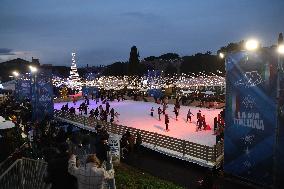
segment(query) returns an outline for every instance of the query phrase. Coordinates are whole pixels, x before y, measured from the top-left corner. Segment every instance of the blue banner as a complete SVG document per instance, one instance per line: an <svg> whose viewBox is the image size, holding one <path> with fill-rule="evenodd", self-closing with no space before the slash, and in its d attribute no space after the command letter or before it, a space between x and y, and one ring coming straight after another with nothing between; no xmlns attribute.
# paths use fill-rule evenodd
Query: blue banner
<svg viewBox="0 0 284 189"><path fill-rule="evenodd" d="M157 99L157 98L161 98L163 95L163 93L161 89L149 89L148 91L148 95L153 97Z"/></svg>
<svg viewBox="0 0 284 189"><path fill-rule="evenodd" d="M279 99L278 106L278 125L277 134L276 155L275 161L276 165L275 164L276 171L275 176L276 178L275 183L276 181L275 186L278 188L284 188L284 184L282 179L284 174L284 57L282 56L283 57L279 57L279 62L278 85L278 95Z"/></svg>
<svg viewBox="0 0 284 189"><path fill-rule="evenodd" d="M273 158L276 135L275 133L277 118L276 106L277 104L276 96L277 86L277 59L272 51L264 50L260 50L255 52L240 52L229 54L226 60L227 77L226 78L226 110L225 119L226 121L224 155L225 160L224 165L225 172L259 183L266 185L273 185L274 160Z"/></svg>
<svg viewBox="0 0 284 189"><path fill-rule="evenodd" d="M94 87L84 86L82 88L82 95L84 96L88 95L86 96L94 94L95 97L98 92L98 88Z"/></svg>
<svg viewBox="0 0 284 189"><path fill-rule="evenodd" d="M26 75L21 75L20 77L16 79L15 90L15 96L18 101L23 101L21 100L30 99L31 101L31 84L30 75L28 74L24 74Z"/></svg>
<svg viewBox="0 0 284 189"><path fill-rule="evenodd" d="M32 78L32 101L33 115L33 119L39 121L43 120L46 117L52 118L53 116L54 109L53 98L53 93L52 76L50 72L42 70L42 71L31 76Z"/></svg>

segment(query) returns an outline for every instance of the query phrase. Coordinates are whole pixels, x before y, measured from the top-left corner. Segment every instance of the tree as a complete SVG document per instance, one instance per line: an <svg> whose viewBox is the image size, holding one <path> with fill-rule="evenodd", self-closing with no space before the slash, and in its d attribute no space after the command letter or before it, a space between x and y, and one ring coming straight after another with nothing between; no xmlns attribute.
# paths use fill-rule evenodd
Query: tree
<svg viewBox="0 0 284 189"><path fill-rule="evenodd" d="M132 46L130 53L129 61L129 65L128 74L131 75L136 75L138 72L139 58L139 54L136 46Z"/></svg>
<svg viewBox="0 0 284 189"><path fill-rule="evenodd" d="M225 53L236 51L239 51L244 49L244 42L243 40L237 43L230 43L226 46L221 47L217 52L217 54L222 53L220 52Z"/></svg>
<svg viewBox="0 0 284 189"><path fill-rule="evenodd" d="M174 53L167 53L165 54L164 54L160 56L159 55L159 59L166 60L172 60L179 59L180 58L178 54Z"/></svg>
<svg viewBox="0 0 284 189"><path fill-rule="evenodd" d="M154 56L150 56L143 59L146 61L153 61L159 58Z"/></svg>
<svg viewBox="0 0 284 189"><path fill-rule="evenodd" d="M122 76L127 74L128 64L129 63L118 62L116 62L112 64L107 66L105 70L103 72L104 75L118 76Z"/></svg>
<svg viewBox="0 0 284 189"><path fill-rule="evenodd" d="M165 74L174 75L176 72L177 74L177 68L173 65L170 63L169 63L165 70Z"/></svg>

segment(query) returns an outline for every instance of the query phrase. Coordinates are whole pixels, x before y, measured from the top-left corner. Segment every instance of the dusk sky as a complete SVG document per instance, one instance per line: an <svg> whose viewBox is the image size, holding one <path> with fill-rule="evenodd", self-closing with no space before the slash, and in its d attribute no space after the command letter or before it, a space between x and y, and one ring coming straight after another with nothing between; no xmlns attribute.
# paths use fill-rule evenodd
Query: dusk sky
<svg viewBox="0 0 284 189"><path fill-rule="evenodd" d="M214 54L221 47L231 42L235 42L252 37L258 38L265 47L276 43L279 32L284 32L284 0L103 0L0 0L0 62L18 57L30 60L32 56L40 59L42 64L65 65L71 65L71 51L77 52L78 68L87 64L91 65L110 64L116 61L128 61L131 46L136 45L140 53L141 59L151 55L158 56L164 53L173 52L180 54L181 56L194 54L198 52L212 51Z"/></svg>

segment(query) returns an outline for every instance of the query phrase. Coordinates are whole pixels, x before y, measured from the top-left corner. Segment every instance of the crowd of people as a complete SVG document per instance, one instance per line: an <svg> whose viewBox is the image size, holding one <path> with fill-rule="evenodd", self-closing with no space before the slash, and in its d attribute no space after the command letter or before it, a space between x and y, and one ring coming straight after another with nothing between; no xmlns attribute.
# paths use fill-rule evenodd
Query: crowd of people
<svg viewBox="0 0 284 189"><path fill-rule="evenodd" d="M12 95L4 102L0 106L4 110L0 112L1 116L7 119L12 119L15 124L15 127L1 131L0 143L1 153L1 162L5 160L5 163L14 161L19 158L24 157L35 159L43 159L48 163L47 174L44 182L51 183L53 189L62 188L76 188L80 189L91 188L102 188L108 183L110 184L114 176L114 171L111 165L109 153L110 149L107 142L109 138L109 134L104 127L98 125L95 133L76 129L72 126L64 123L53 120L46 116L39 122L32 120L30 101L24 100L20 103L15 103L16 101ZM21 110L16 112L12 110ZM13 150L10 146L14 146Z"/></svg>
<svg viewBox="0 0 284 189"><path fill-rule="evenodd" d="M218 116L214 118L214 134L217 135L217 141L219 141L223 139L224 133L224 119L225 115L224 114L224 110L222 110ZM159 121L161 121L161 115L164 115L165 127L165 131L169 131L169 122L170 122L168 110L167 98L163 99L164 100L158 103L158 104L162 105L158 107L157 112ZM206 130L210 130L212 129L209 124L207 124L205 115L203 115L200 109L197 113L196 118L196 132L199 131ZM178 121L178 118L180 110L180 99L177 98L174 107L173 111L175 116L175 120ZM186 116L186 122L192 122L192 118L194 115L189 108L187 113ZM151 107L150 111L150 115L153 117L155 111L153 107Z"/></svg>
<svg viewBox="0 0 284 189"><path fill-rule="evenodd" d="M89 118L103 121L115 122L119 122L119 120L118 119L120 114L112 108L111 107L109 101L113 101L114 99L113 100L112 96L102 96L101 98L101 102L103 103L94 108L90 109L89 107L90 103L90 100L87 95L84 98L84 102L81 103L77 109L78 109L80 115L88 115L89 112ZM75 115L76 111L75 107L73 106L69 107L68 103L64 104L66 105L62 105L61 110L64 112L70 113L71 115ZM124 99L119 96L117 96L117 100L119 103L120 99L122 102ZM92 94L92 101L93 99L96 103L96 105L99 101L99 99L94 99ZM75 106L77 102L76 100L74 101L73 99L73 103ZM105 110L104 108L102 104L104 103L105 106ZM110 116L110 118L107 117Z"/></svg>

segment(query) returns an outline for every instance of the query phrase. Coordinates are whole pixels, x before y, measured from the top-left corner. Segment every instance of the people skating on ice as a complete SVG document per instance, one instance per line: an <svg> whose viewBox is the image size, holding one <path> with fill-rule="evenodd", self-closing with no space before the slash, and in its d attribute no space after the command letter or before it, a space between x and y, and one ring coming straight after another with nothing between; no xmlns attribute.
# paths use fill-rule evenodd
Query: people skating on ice
<svg viewBox="0 0 284 189"><path fill-rule="evenodd" d="M110 106L109 102L106 102L106 112L109 113L109 110Z"/></svg>
<svg viewBox="0 0 284 189"><path fill-rule="evenodd" d="M203 120L201 116L200 116L196 123L197 128L196 126L196 132L199 131L203 130L202 129L203 124Z"/></svg>
<svg viewBox="0 0 284 189"><path fill-rule="evenodd" d="M152 107L150 111L151 111L150 114L153 118L154 111L154 108Z"/></svg>
<svg viewBox="0 0 284 189"><path fill-rule="evenodd" d="M114 120L114 116L115 112L113 108L111 108L110 113L111 118Z"/></svg>
<svg viewBox="0 0 284 189"><path fill-rule="evenodd" d="M177 101L175 105L176 110L179 112L180 108L180 105L178 101Z"/></svg>
<svg viewBox="0 0 284 189"><path fill-rule="evenodd" d="M158 113L159 121L161 121L161 118L160 117L162 113L162 111L160 107L158 107Z"/></svg>
<svg viewBox="0 0 284 189"><path fill-rule="evenodd" d="M197 121L201 116L201 110L199 110L197 114Z"/></svg>
<svg viewBox="0 0 284 189"><path fill-rule="evenodd" d="M94 115L95 119L98 119L99 114L99 110L98 107L97 107L94 112Z"/></svg>
<svg viewBox="0 0 284 189"><path fill-rule="evenodd" d="M206 119L204 114L201 118L202 122L202 126L205 131L206 128Z"/></svg>
<svg viewBox="0 0 284 189"><path fill-rule="evenodd" d="M174 112L176 117L176 121L179 119L177 119L179 112L176 106L175 105L174 109L173 113Z"/></svg>
<svg viewBox="0 0 284 189"><path fill-rule="evenodd" d="M169 131L168 125L169 123L169 118L168 114L165 114L165 122L166 128L166 132Z"/></svg>
<svg viewBox="0 0 284 189"><path fill-rule="evenodd" d="M189 109L187 114L187 118L186 122L188 122L189 119L191 124L191 115L194 116L190 109Z"/></svg>
<svg viewBox="0 0 284 189"><path fill-rule="evenodd" d="M94 117L94 109L91 109L90 112L90 117Z"/></svg>
<svg viewBox="0 0 284 189"><path fill-rule="evenodd" d="M83 107L84 113L86 116L88 112L87 113L88 108L88 105L86 103Z"/></svg>
<svg viewBox="0 0 284 189"><path fill-rule="evenodd" d="M163 114L165 115L167 107L168 107L166 103L164 103L163 106Z"/></svg>
<svg viewBox="0 0 284 189"><path fill-rule="evenodd" d="M119 122L119 115L121 115L117 112L114 113L116 114L114 114L117 120L115 121L118 122Z"/></svg>
<svg viewBox="0 0 284 189"><path fill-rule="evenodd" d="M103 109L102 105L99 105L99 113L101 114Z"/></svg>

